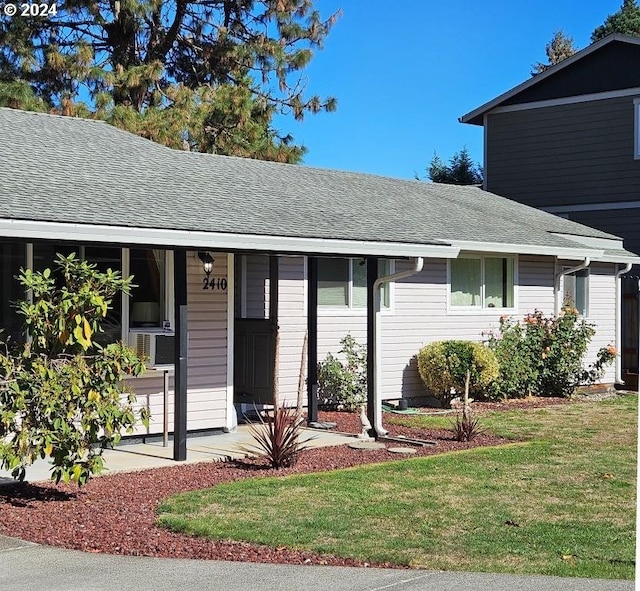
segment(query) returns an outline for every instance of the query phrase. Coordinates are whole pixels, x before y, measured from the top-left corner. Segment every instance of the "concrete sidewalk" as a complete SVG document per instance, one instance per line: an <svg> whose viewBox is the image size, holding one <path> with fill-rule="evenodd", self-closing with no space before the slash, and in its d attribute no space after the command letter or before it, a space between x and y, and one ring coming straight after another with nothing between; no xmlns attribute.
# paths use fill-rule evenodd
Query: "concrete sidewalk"
<svg viewBox="0 0 640 591"><path fill-rule="evenodd" d="M127 471L136 471L153 468L180 465L172 460L173 444L170 439L168 447L163 447L162 441L132 444L122 443L113 450L106 450L103 455L107 469L104 474ZM210 435L189 437L187 441L187 463L243 458L248 455L244 448L252 444L253 440L248 425L240 425L235 432ZM323 447L341 445L356 441L354 436L319 430L304 429L300 440L309 447ZM26 470L26 480L30 482L49 480L51 467L48 460L39 460ZM12 481L10 472L0 470L0 483Z"/></svg>
<svg viewBox="0 0 640 591"><path fill-rule="evenodd" d="M142 591L210 591L217 588L226 591L243 591L255 589L262 591L298 591L304 589L343 591L475 591L482 589L493 591L630 591L635 587L632 581L601 580L479 573L284 565L192 560L163 559L92 554L38 545L0 536L0 589L8 591L112 591L116 589Z"/></svg>

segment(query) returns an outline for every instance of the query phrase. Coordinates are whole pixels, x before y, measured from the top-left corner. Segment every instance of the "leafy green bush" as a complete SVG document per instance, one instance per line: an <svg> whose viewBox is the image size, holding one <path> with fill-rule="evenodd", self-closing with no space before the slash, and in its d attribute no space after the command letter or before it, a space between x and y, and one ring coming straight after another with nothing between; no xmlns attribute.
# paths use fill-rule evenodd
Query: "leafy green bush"
<svg viewBox="0 0 640 591"><path fill-rule="evenodd" d="M318 364L318 396L324 404L336 404L350 411L356 410L367 401L367 355L366 346L359 343L348 333L340 342L341 348L339 352L345 358L344 362L330 353L326 356L325 360Z"/></svg>
<svg viewBox="0 0 640 591"><path fill-rule="evenodd" d="M588 370L583 369L583 359L595 331L594 327L579 317L578 311L570 305L565 305L558 316L546 316L538 310L526 315L522 321L518 322L506 316L501 317L497 334L490 333L489 346L494 352L500 365L500 375L493 388L493 395L497 398L515 398L529 395L569 397L580 383L592 383L601 377L605 366L615 360L615 349L607 346L598 352L598 361Z"/></svg>
<svg viewBox="0 0 640 591"><path fill-rule="evenodd" d="M19 312L24 318L30 340L12 353L0 353L0 465L22 481L25 475L25 468L39 458L51 457L52 477L56 482L74 480L80 485L103 469L102 454L103 448L119 442L121 430L131 430L137 421L134 409L135 396L127 390L123 377L139 375L144 371L144 364L132 350L118 342L104 347L94 342L113 299L122 291L129 294L131 279L123 280L118 273L109 270L105 273L98 272L95 265L59 255L56 263L60 273L59 286L48 268L42 272L22 271L19 277L20 283L33 294L33 301L26 300L19 303ZM145 425L149 419L144 408L139 415Z"/></svg>
<svg viewBox="0 0 640 591"><path fill-rule="evenodd" d="M416 358L419 373L429 393L440 399L444 405L449 407L452 397L463 392L468 373L470 393L479 394L489 386L498 376L499 370L497 361L492 351L480 343L470 341L451 340L447 341L438 341L428 344L419 351Z"/></svg>

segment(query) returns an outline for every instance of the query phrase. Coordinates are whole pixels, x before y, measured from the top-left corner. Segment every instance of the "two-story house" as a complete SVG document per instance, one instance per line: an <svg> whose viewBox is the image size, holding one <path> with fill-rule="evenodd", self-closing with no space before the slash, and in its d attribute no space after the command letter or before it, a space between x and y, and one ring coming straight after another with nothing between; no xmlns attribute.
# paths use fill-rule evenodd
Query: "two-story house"
<svg viewBox="0 0 640 591"><path fill-rule="evenodd" d="M640 253L640 63L640 38L614 34L588 47L459 118L461 122L484 127L484 189L621 237L632 252ZM617 381L625 380L628 385L637 384L638 362L638 267L623 275L627 267L621 266L618 280L622 282L623 302L617 320L622 327L622 353L617 368ZM588 265L563 285L564 295L571 298L588 319L590 303Z"/></svg>

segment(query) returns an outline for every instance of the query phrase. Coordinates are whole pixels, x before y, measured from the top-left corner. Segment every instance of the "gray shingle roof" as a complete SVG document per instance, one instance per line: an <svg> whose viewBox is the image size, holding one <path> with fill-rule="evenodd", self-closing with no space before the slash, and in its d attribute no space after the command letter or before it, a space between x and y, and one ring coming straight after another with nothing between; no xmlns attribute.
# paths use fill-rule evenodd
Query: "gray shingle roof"
<svg viewBox="0 0 640 591"><path fill-rule="evenodd" d="M461 187L222 156L175 151L100 122L0 108L0 219L9 219L268 236L426 244L448 243L457 240L564 248L578 247L575 243L555 233L608 238L613 236L471 187Z"/></svg>

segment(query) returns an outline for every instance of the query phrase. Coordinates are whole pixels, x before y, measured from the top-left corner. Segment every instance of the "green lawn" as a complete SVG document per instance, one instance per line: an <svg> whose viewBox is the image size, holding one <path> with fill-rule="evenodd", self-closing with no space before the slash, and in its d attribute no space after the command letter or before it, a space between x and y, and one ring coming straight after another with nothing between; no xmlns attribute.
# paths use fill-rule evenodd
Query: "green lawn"
<svg viewBox="0 0 640 591"><path fill-rule="evenodd" d="M578 404L535 410L492 413L483 417L483 424L494 432L518 441L504 446L411 459L330 472L280 478L250 479L166 499L159 510L159 525L196 535L312 550L317 552L433 569L527 573L598 578L634 578L635 541L637 397L629 396L610 401ZM420 417L402 417L401 421L434 421Z"/></svg>

